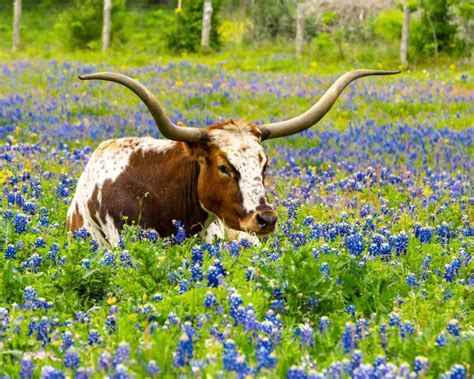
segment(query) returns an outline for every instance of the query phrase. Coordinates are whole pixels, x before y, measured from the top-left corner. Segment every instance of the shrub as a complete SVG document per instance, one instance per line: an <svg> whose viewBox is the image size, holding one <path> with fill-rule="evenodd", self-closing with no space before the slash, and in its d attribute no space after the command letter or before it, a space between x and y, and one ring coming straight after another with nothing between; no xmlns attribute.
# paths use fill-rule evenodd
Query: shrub
<svg viewBox="0 0 474 379"><path fill-rule="evenodd" d="M377 37L382 38L385 42L389 43L395 41L399 41L401 37L402 26L403 22L403 12L397 9L393 9L380 13L377 17L374 22L374 31Z"/></svg>
<svg viewBox="0 0 474 379"><path fill-rule="evenodd" d="M176 21L166 35L167 45L169 49L176 52L185 51L194 52L199 51L200 47L202 27L203 9L204 0L195 0L183 3L183 9L176 9ZM221 47L220 24L220 19L219 17L222 0L215 0L212 2L213 10L211 22L210 46L211 50L217 50Z"/></svg>
<svg viewBox="0 0 474 379"><path fill-rule="evenodd" d="M94 49L99 46L102 35L103 13L103 0L74 0L74 6L63 13L62 17L56 26L57 31L62 34L65 42L70 48L87 49ZM124 36L120 33L123 27L124 21L125 0L112 0L112 19L111 42L124 39Z"/></svg>
<svg viewBox="0 0 474 379"><path fill-rule="evenodd" d="M294 34L295 14L296 13L294 0L258 0L250 9L248 15L250 23L248 30L247 40L252 41L270 39L274 39L278 37L290 37Z"/></svg>
<svg viewBox="0 0 474 379"><path fill-rule="evenodd" d="M453 52L455 45L455 38L457 30L457 26L453 21L452 13L450 11L450 2L447 0L424 0L421 4L422 13L420 21L414 23L410 39L415 50L418 54L425 55L432 55L438 52Z"/></svg>

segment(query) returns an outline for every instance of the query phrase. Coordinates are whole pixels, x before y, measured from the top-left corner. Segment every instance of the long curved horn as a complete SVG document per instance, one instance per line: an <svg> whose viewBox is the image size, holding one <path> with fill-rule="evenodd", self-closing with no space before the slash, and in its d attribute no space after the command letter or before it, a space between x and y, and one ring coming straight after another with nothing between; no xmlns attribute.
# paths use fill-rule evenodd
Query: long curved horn
<svg viewBox="0 0 474 379"><path fill-rule="evenodd" d="M324 94L317 103L304 113L294 118L285 121L268 124L257 125L262 132L262 139L270 139L287 136L298 133L307 129L316 124L330 109L346 86L353 81L364 76L377 75L390 75L400 73L400 71L393 71L371 70L362 69L350 71L344 74L338 78Z"/></svg>
<svg viewBox="0 0 474 379"><path fill-rule="evenodd" d="M102 80L114 82L122 85L128 88L136 94L145 104L151 113L159 130L164 137L174 141L189 142L202 142L207 136L206 130L202 129L197 129L189 127L180 127L171 122L171 121L165 113L155 96L143 85L137 81L127 76L121 74L106 72L97 73L79 76L80 80Z"/></svg>

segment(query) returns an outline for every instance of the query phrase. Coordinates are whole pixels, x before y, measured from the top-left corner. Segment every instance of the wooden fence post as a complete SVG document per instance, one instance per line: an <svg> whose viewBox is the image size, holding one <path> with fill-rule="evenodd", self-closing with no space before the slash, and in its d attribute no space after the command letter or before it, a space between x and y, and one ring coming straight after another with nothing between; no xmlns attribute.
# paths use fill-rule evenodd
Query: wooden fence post
<svg viewBox="0 0 474 379"><path fill-rule="evenodd" d="M305 4L300 2L297 6L296 25L296 55L301 56L303 51L304 35L305 10Z"/></svg>
<svg viewBox="0 0 474 379"><path fill-rule="evenodd" d="M13 7L14 11L13 24L13 38L12 49L13 51L17 51L19 49L20 45L20 22L22 7L22 0L14 0Z"/></svg>
<svg viewBox="0 0 474 379"><path fill-rule="evenodd" d="M409 35L410 10L407 0L405 0L403 6L403 13L404 15L403 20L402 33L400 51L400 63L402 67L408 67L408 57Z"/></svg>
<svg viewBox="0 0 474 379"><path fill-rule="evenodd" d="M112 23L111 16L112 4L112 0L104 0L103 7L103 18L102 41L102 51L106 51L110 46L111 31Z"/></svg>
<svg viewBox="0 0 474 379"><path fill-rule="evenodd" d="M204 51L208 50L210 45L210 34L212 25L211 24L213 10L212 5L212 1L210 0L206 0L204 1L203 10L203 18L202 29L201 42L201 46Z"/></svg>

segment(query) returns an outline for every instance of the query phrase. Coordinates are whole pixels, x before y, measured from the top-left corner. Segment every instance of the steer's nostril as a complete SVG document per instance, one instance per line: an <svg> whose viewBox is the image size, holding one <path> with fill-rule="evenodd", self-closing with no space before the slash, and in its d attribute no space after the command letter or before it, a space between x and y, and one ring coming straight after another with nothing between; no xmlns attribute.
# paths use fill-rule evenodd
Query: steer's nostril
<svg viewBox="0 0 474 379"><path fill-rule="evenodd" d="M273 226L276 224L277 220L277 216L276 216L272 214L259 213L256 215L256 219L257 221L262 227Z"/></svg>

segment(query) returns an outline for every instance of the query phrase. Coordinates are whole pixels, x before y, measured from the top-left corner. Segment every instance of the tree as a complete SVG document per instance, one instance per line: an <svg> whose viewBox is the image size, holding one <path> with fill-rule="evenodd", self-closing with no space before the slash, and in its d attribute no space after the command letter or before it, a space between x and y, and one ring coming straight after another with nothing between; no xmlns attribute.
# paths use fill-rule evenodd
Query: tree
<svg viewBox="0 0 474 379"><path fill-rule="evenodd" d="M112 22L111 18L112 4L112 0L104 0L103 9L103 18L102 41L102 51L106 51L109 47L110 45L110 41Z"/></svg>
<svg viewBox="0 0 474 379"><path fill-rule="evenodd" d="M409 3L408 5L408 0L405 0L403 4L403 17L402 34L401 38L400 57L400 63L402 67L406 67L408 64L408 56L409 34L410 10Z"/></svg>
<svg viewBox="0 0 474 379"><path fill-rule="evenodd" d="M14 0L13 9L14 9L13 26L13 40L12 49L13 51L17 51L19 49L20 45L20 23L22 7L22 0Z"/></svg>

